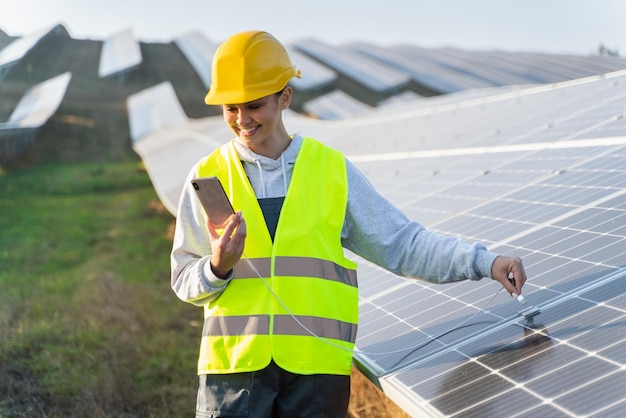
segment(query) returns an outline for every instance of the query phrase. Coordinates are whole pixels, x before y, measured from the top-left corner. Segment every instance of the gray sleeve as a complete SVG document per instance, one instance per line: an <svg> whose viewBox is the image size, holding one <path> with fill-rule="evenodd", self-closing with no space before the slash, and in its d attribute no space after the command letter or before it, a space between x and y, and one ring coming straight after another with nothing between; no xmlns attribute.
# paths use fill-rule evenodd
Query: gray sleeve
<svg viewBox="0 0 626 418"><path fill-rule="evenodd" d="M194 167L190 172L182 190L176 218L176 225L171 254L171 286L177 296L183 301L200 306L205 304L217 298L225 288L232 277L232 273L227 279L221 279L215 276L210 268L211 244L206 222L204 211L190 183L198 168Z"/></svg>
<svg viewBox="0 0 626 418"><path fill-rule="evenodd" d="M368 179L347 159L348 180L349 186L347 211L342 233L343 246L354 253L400 276L414 278L419 278L438 283L444 283L469 279L476 280L491 276L491 265L498 255L488 251L482 243L470 244L460 238L447 236L428 230L418 222L408 219L406 215L378 193Z"/></svg>

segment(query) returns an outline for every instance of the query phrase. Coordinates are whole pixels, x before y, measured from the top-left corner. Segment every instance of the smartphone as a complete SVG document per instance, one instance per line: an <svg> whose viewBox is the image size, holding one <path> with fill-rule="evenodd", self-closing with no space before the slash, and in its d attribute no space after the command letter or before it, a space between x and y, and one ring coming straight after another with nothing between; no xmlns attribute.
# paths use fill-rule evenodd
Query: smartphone
<svg viewBox="0 0 626 418"><path fill-rule="evenodd" d="M221 183L217 177L205 177L201 178L195 178L190 181L211 223L217 226L223 226L227 220L234 212L233 208L225 192Z"/></svg>

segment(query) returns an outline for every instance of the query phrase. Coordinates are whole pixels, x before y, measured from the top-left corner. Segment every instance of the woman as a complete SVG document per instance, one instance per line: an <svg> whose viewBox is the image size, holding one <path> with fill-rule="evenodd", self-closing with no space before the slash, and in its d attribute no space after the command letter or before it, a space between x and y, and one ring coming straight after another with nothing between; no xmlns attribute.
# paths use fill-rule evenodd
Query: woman
<svg viewBox="0 0 626 418"><path fill-rule="evenodd" d="M301 76L282 44L267 32L249 31L233 35L216 50L212 65L212 82L204 102L222 106L224 120L236 137L201 160L191 170L181 196L172 253L172 288L181 300L204 307L205 317L198 367L200 381L196 416L279 417L346 417L349 400L351 363L358 319L358 295L355 263L343 256L345 248L398 275L443 283L492 277L513 295L520 295L526 276L520 259L490 253L481 243L469 244L460 239L434 233L411 220L378 193L358 169L339 152L314 139L287 133L281 112L289 107L292 95L289 79ZM190 183L194 177L218 176L236 212L220 230L207 219Z"/></svg>

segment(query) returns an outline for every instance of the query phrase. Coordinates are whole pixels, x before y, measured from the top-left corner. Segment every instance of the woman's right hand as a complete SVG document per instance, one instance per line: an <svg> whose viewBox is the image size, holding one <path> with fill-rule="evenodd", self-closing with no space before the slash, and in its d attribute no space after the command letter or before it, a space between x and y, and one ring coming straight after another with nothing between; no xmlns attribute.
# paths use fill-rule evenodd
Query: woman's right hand
<svg viewBox="0 0 626 418"><path fill-rule="evenodd" d="M212 255L210 261L211 268L214 274L220 278L225 279L241 257L243 253L246 235L246 225L240 210L228 219L220 234L217 230L218 226L214 225L209 220L207 223L209 234L211 238Z"/></svg>

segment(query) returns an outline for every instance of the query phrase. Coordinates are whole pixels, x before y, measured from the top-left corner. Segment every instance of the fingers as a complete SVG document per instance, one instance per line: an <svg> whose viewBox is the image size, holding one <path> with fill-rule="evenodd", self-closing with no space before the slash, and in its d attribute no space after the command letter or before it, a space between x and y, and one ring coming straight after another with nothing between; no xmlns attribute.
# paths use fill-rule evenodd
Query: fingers
<svg viewBox="0 0 626 418"><path fill-rule="evenodd" d="M526 282L527 278L521 259L517 257L498 256L494 262L492 268L492 277L500 282L507 291L512 295L516 297L522 293L522 288Z"/></svg>
<svg viewBox="0 0 626 418"><path fill-rule="evenodd" d="M217 225L218 224L214 224L209 220L207 220L208 231L212 241L218 240L222 237L230 238L233 232L238 226L243 218L240 210L238 212L232 215L227 219L225 223ZM217 231L221 229L221 233Z"/></svg>
<svg viewBox="0 0 626 418"><path fill-rule="evenodd" d="M233 232L237 229L241 222L243 218L242 217L241 211L240 211L230 216L222 233L222 236L228 240L232 238Z"/></svg>
<svg viewBox="0 0 626 418"><path fill-rule="evenodd" d="M527 279L526 274L520 258L514 259L514 264L512 270L512 280L516 291L519 296L521 294L522 288L525 283Z"/></svg>
<svg viewBox="0 0 626 418"><path fill-rule="evenodd" d="M240 259L244 249L246 233L246 226L240 211L228 218L222 230L217 226L208 221L207 224L211 240L211 246L212 250L211 259L211 265L214 273L219 277L224 277L235 265Z"/></svg>
<svg viewBox="0 0 626 418"><path fill-rule="evenodd" d="M247 229L245 221L241 215L237 226L230 238L231 240L236 246L240 247L243 252L243 246L245 242L245 238L247 234Z"/></svg>

